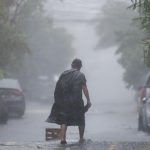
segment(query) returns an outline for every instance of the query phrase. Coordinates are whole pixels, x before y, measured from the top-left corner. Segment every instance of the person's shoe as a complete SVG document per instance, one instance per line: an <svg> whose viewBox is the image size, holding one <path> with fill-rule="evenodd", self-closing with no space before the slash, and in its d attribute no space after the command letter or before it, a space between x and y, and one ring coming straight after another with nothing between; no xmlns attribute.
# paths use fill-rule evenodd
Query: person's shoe
<svg viewBox="0 0 150 150"><path fill-rule="evenodd" d="M61 140L60 144L64 145L68 143L66 141L62 141Z"/></svg>

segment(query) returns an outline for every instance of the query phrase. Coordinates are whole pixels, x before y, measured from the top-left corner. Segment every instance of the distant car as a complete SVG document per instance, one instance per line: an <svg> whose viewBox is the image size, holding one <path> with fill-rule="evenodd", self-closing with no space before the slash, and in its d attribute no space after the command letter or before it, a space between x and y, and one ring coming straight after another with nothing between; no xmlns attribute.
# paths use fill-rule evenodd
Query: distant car
<svg viewBox="0 0 150 150"><path fill-rule="evenodd" d="M146 80L144 86L140 87L138 91L138 129L141 130L146 131L150 131L150 76L149 74L147 78L146 76Z"/></svg>
<svg viewBox="0 0 150 150"><path fill-rule="evenodd" d="M6 104L0 97L0 124L6 124L8 120L8 109Z"/></svg>
<svg viewBox="0 0 150 150"><path fill-rule="evenodd" d="M24 115L25 109L25 100L23 92L19 83L18 80L14 79L3 79L1 80L0 81L0 97L3 102L4 100L5 105L7 106L8 112L9 114L14 113L15 113L20 117Z"/></svg>

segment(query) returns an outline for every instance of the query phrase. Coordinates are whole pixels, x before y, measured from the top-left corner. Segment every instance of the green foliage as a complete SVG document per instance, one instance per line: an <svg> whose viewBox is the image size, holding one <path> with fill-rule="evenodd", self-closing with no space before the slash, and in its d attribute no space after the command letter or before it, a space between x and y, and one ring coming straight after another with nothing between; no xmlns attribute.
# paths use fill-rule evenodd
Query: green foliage
<svg viewBox="0 0 150 150"><path fill-rule="evenodd" d="M26 52L28 48L24 41L24 38L22 34L18 33L18 31L14 28L12 28L9 24L5 24L5 26L0 24L0 28L2 29L0 32L0 55L1 53L0 58L1 58L0 61L0 66L3 67L4 67L10 64L14 64L17 61L21 59L23 54Z"/></svg>
<svg viewBox="0 0 150 150"><path fill-rule="evenodd" d="M25 3L20 12L16 22L16 25L19 30L25 34L26 40L27 43L30 49L30 54L26 56L23 62L24 63L23 67L19 70L19 75L17 71L16 77L20 78L20 79L24 87L30 96L39 98L42 95L38 95L39 91L48 90L48 94L49 96L52 91L53 84L55 84L54 79L54 75L59 73L64 70L69 62L74 50L73 51L72 44L72 36L66 32L67 31L63 28L57 27L54 26L52 18L46 16L43 7L43 1L39 0L35 1L36 0L31 0L26 3ZM49 79L49 86L51 83L51 87L46 87L46 88L39 85L40 82L38 78L40 76L47 76ZM45 95L46 96L47 92Z"/></svg>
<svg viewBox="0 0 150 150"><path fill-rule="evenodd" d="M144 50L147 49L148 55L144 57L146 57L146 63L149 68L150 66L150 0L136 0L131 2L133 2L133 6L132 4L131 8L137 9L139 13L140 16L135 20L138 20L141 24L141 26L144 31L145 31L145 37L143 39L144 48L143 48Z"/></svg>
<svg viewBox="0 0 150 150"><path fill-rule="evenodd" d="M150 0L135 0L137 1L133 1L133 4L134 8L133 6L134 10L136 8L139 12L140 15L138 19L141 23L143 29L145 29L147 33L146 36L148 37L145 39L149 38L150 40ZM146 42L146 44L150 44L150 42Z"/></svg>
<svg viewBox="0 0 150 150"><path fill-rule="evenodd" d="M0 69L4 71L7 77L17 78L21 81L23 89L24 89L30 98L36 95L39 99L43 90L48 90L48 97L52 90L51 87L42 87L40 84L39 76L47 76L49 79L47 84L52 86L54 83L53 79L55 74L60 73L66 66L70 62L70 58L73 54L72 41L72 36L66 32L67 31L63 28L54 27L53 20L45 15L44 6L46 0L0 0ZM1 78L4 74L0 72L0 76Z"/></svg>
<svg viewBox="0 0 150 150"><path fill-rule="evenodd" d="M13 25L11 23L10 19L11 13L9 13L10 8L13 4L14 1L11 1L11 3L5 3L8 1L1 0L0 3L0 67L5 70L7 69L5 68L11 67L9 68L16 66L17 63L18 67L20 65L24 54L29 50L27 45L25 42L25 38L23 34L17 30L17 28Z"/></svg>
<svg viewBox="0 0 150 150"><path fill-rule="evenodd" d="M45 15L45 12L43 7L44 5L45 0L29 0L31 1L26 1L23 6L19 14L19 15L18 19L16 23L17 27L18 28L25 34L28 45L31 50L31 58L34 54L35 55L39 57L39 60L44 59L41 61L46 63L44 64L48 64L51 65L50 68L56 70L52 73L55 73L60 72L60 68L62 70L66 65L68 63L69 59L73 52L72 46L71 44L72 40L72 36L68 34L64 28L56 27L54 27L52 18L49 17ZM55 56L57 56L57 59L55 59ZM55 65L59 67L56 68ZM57 61L59 58L59 62Z"/></svg>
<svg viewBox="0 0 150 150"><path fill-rule="evenodd" d="M100 38L99 37L98 47L103 48L107 48L116 45L118 45L116 52L120 57L119 56L118 62L121 64L125 71L123 77L123 78L126 83L127 87L131 87L136 88L140 85L145 75L148 71L148 69L144 63L143 48L141 42L145 34L140 28L140 26L137 22L133 21L133 19L138 17L138 12L134 11L130 9L127 9L128 5L127 3L123 2L114 1L108 6L109 5L104 6L103 11L103 16L104 17L100 18L100 22L97 27L97 32Z"/></svg>
<svg viewBox="0 0 150 150"><path fill-rule="evenodd" d="M40 74L42 71L43 73L55 74L59 72L65 68L66 64L68 64L70 56L72 55L73 51L71 43L72 43L72 36L68 34L64 28L62 28L54 27L52 19L46 16L44 11L42 8L41 0L36 1L32 0L29 0L24 6L20 12L20 15L17 22L17 26L21 31L25 33L28 45L31 50L31 55L29 56L33 64L34 64L38 65L36 67L29 66L32 68L38 68ZM50 71L47 70L46 66L50 68ZM39 63L39 59L40 61L41 67L37 64Z"/></svg>

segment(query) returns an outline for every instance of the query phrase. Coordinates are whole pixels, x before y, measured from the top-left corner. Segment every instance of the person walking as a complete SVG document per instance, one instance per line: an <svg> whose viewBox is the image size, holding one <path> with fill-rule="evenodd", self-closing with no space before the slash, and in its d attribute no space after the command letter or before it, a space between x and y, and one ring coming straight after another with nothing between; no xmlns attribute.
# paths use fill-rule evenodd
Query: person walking
<svg viewBox="0 0 150 150"><path fill-rule="evenodd" d="M54 103L52 107L50 115L47 120L47 122L51 123L55 123L61 126L61 135L60 140L61 138L61 144L67 144L66 139L66 135L67 127L70 126L78 126L79 130L80 143L84 142L85 119L85 112L91 107L91 103L88 90L86 83L86 79L85 76L80 70L82 66L82 61L79 59L74 59L71 65L71 69L63 72L59 78L59 80L57 81L54 93ZM87 100L87 102L85 106L84 107L84 102L82 98L82 90Z"/></svg>

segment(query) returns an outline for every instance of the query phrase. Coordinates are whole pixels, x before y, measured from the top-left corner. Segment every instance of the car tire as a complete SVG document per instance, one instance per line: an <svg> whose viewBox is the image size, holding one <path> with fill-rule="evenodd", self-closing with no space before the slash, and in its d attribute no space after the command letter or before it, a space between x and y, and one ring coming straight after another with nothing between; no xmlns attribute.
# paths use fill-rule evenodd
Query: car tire
<svg viewBox="0 0 150 150"><path fill-rule="evenodd" d="M6 124L8 120L8 114L4 114L1 119L0 122L2 124Z"/></svg>
<svg viewBox="0 0 150 150"><path fill-rule="evenodd" d="M139 115L138 120L138 131L144 131L143 124L142 117L143 116Z"/></svg>
<svg viewBox="0 0 150 150"><path fill-rule="evenodd" d="M1 116L0 117L0 123L2 124L6 124L8 120L8 112L2 112Z"/></svg>
<svg viewBox="0 0 150 150"><path fill-rule="evenodd" d="M23 102L20 108L21 109L18 109L17 113L20 118L24 115L26 107L25 102Z"/></svg>
<svg viewBox="0 0 150 150"><path fill-rule="evenodd" d="M145 104L143 105L142 116L142 121L143 131L144 131L148 132L150 129L148 125L147 116L147 105Z"/></svg>
<svg viewBox="0 0 150 150"><path fill-rule="evenodd" d="M9 115L8 114L8 110L6 106L2 108L4 109L1 111L0 120L1 125L2 124L6 124L8 120ZM3 106L4 106L4 105L3 104Z"/></svg>
<svg viewBox="0 0 150 150"><path fill-rule="evenodd" d="M20 111L17 113L20 118L24 115L25 112L24 111Z"/></svg>

